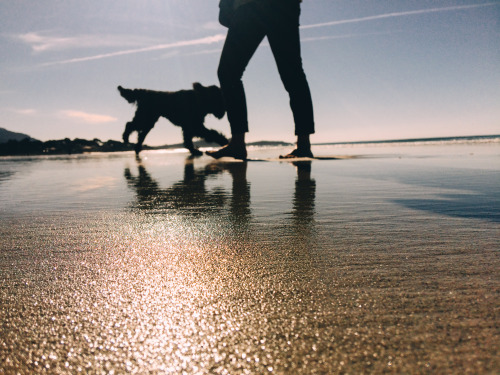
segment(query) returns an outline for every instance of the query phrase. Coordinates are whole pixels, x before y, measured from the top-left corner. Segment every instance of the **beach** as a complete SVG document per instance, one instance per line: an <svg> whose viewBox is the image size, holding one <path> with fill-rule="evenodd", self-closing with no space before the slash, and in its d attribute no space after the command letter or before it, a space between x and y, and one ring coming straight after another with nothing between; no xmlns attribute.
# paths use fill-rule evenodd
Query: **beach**
<svg viewBox="0 0 500 375"><path fill-rule="evenodd" d="M20 373L295 374L357 374L368 373L491 374L500 372L499 296L500 286L500 143L496 141L313 146L313 152L325 160L278 161L277 156L291 150L282 147L249 149L250 161L213 160L209 157L190 158L186 150L146 151L137 159L132 152L0 158L0 374Z"/></svg>

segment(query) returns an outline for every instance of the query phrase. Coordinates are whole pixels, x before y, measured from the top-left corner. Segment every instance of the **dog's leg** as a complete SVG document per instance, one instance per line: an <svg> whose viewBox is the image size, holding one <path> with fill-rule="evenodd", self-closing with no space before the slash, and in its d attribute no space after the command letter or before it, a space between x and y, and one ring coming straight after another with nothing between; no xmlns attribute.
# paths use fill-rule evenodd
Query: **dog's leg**
<svg viewBox="0 0 500 375"><path fill-rule="evenodd" d="M129 137L131 133L135 130L135 127L133 122L127 122L124 132L122 135L123 142L126 144L130 143L129 142Z"/></svg>
<svg viewBox="0 0 500 375"><path fill-rule="evenodd" d="M147 129L142 129L138 131L138 137L137 142L134 148L135 150L136 155L138 155L142 149L143 143L147 135L152 129L154 125Z"/></svg>
<svg viewBox="0 0 500 375"><path fill-rule="evenodd" d="M138 155L142 149L142 146L146 136L154 126L159 118L159 114L151 108L146 106L139 106L136 112L132 121L127 124L123 136L124 141L128 141L128 138L131 132L136 131L138 132L138 139L135 148L136 155Z"/></svg>
<svg viewBox="0 0 500 375"><path fill-rule="evenodd" d="M202 152L195 148L195 147L192 140L193 136L194 135L190 132L183 129L183 133L184 145L191 153L194 156L199 156L203 154Z"/></svg>
<svg viewBox="0 0 500 375"><path fill-rule="evenodd" d="M151 121L148 117L148 111L145 111L142 106L137 108L132 121L126 123L125 129L122 135L122 140L123 138L124 143L129 144L129 137L132 132L138 131L144 127L144 125Z"/></svg>

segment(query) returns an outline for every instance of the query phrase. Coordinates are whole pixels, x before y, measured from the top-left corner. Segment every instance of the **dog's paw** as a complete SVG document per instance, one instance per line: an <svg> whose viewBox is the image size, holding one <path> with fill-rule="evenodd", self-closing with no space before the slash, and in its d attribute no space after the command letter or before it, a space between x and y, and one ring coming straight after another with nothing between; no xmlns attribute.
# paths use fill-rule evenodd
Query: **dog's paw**
<svg viewBox="0 0 500 375"><path fill-rule="evenodd" d="M134 150L137 156L138 154L139 156L139 152L140 153L142 149L142 145L138 143L138 144L135 145Z"/></svg>

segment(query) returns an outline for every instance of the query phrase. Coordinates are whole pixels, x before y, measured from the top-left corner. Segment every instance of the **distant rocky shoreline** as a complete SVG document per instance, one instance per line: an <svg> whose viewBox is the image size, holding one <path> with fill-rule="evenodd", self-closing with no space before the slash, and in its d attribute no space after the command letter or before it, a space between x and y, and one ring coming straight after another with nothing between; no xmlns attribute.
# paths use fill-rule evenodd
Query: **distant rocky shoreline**
<svg viewBox="0 0 500 375"><path fill-rule="evenodd" d="M10 140L0 144L0 156L35 155L80 154L94 152L114 152L133 151L135 145L131 143L127 144L114 140L102 141L98 139L88 140L76 138L72 140L68 138L57 140L41 141L30 138L26 138L21 140ZM290 143L269 141L261 141L247 144L250 146L287 146L291 145ZM175 144L155 147L144 145L142 150L170 149L183 148L183 144ZM209 147L211 146L218 147L218 145L201 141L194 142L196 147Z"/></svg>
<svg viewBox="0 0 500 375"><path fill-rule="evenodd" d="M103 142L98 139L91 140L79 139L72 140L68 139L43 141L35 140L26 138L20 141L12 140L0 144L0 155L4 156L27 155L43 155L66 154L80 154L88 152L102 152L125 151L133 150L133 145L111 140Z"/></svg>

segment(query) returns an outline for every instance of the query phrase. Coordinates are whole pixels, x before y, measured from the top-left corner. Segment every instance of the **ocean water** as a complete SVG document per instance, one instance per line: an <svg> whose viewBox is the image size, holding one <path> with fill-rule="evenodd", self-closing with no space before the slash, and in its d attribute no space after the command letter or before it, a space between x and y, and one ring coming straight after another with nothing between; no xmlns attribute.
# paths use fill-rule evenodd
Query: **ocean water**
<svg viewBox="0 0 500 375"><path fill-rule="evenodd" d="M256 373L493 373L499 370L499 332L500 144L495 140L423 143L338 145L314 146L314 154L339 159L292 162L274 159L289 150L281 148L251 148L249 162L214 161L207 156L192 159L181 150L143 152L138 160L132 153L0 158L0 372L41 373Z"/></svg>

